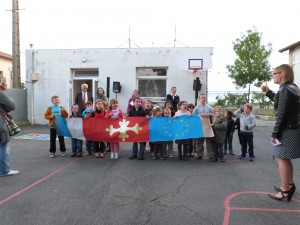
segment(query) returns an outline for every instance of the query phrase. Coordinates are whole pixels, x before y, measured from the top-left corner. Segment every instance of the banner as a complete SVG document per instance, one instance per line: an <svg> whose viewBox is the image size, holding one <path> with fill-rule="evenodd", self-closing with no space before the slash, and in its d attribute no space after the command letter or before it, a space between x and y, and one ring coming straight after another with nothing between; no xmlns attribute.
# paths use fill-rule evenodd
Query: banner
<svg viewBox="0 0 300 225"><path fill-rule="evenodd" d="M149 142L166 141L204 137L213 137L213 132L210 126L205 119L200 119L200 115L193 115L191 116L181 116L176 118L160 117L146 119L146 117L128 117L125 119L115 119L107 118L109 119L93 118L58 118L54 121L59 135L77 139L86 140L108 142ZM203 120L205 126L203 131L202 121Z"/></svg>

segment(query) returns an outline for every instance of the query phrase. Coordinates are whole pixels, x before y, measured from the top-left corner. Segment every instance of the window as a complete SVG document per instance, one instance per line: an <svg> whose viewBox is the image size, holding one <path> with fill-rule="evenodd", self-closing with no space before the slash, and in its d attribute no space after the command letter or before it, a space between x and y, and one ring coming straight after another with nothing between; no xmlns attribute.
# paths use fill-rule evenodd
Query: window
<svg viewBox="0 0 300 225"><path fill-rule="evenodd" d="M166 97L167 77L167 68L137 68L136 70L137 74L137 78L138 88L141 97L144 97L149 98L153 100L161 100Z"/></svg>
<svg viewBox="0 0 300 225"><path fill-rule="evenodd" d="M75 77L98 77L99 75L99 74L98 70L75 70Z"/></svg>

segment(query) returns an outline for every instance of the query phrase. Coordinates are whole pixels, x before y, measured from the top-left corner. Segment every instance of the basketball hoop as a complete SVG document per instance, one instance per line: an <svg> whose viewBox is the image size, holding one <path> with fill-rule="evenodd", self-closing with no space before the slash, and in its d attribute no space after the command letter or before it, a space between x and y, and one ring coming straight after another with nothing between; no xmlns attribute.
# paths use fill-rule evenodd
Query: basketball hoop
<svg viewBox="0 0 300 225"><path fill-rule="evenodd" d="M192 69L194 73L199 72L197 71L203 69L199 66L192 66L191 69Z"/></svg>

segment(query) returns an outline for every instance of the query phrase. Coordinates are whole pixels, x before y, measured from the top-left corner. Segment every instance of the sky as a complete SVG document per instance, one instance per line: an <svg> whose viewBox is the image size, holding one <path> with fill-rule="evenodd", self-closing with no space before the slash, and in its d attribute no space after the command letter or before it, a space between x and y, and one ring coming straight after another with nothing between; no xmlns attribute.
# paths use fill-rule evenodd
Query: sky
<svg viewBox="0 0 300 225"><path fill-rule="evenodd" d="M213 47L214 49L212 69L208 71L208 92L236 91L235 87L227 74L226 65L233 64L235 57L232 42L241 37L247 30L255 28L262 33L262 44L272 43L273 52L270 58L271 68L283 63L288 63L288 52L281 53L277 51L300 40L300 32L299 27L300 15L297 0L280 0L274 1L266 0L138 0L25 0L19 0L21 56L21 76L25 78L25 50L29 48L29 44L33 44L33 49L59 49L82 48L107 48L128 47L129 27L130 31L131 46L150 47L174 46L176 25L176 47L186 46L191 47ZM1 30L0 51L10 54L12 53L12 17L11 13L12 5L12 0L1 0L0 11L0 24ZM272 82L268 83L272 88Z"/></svg>

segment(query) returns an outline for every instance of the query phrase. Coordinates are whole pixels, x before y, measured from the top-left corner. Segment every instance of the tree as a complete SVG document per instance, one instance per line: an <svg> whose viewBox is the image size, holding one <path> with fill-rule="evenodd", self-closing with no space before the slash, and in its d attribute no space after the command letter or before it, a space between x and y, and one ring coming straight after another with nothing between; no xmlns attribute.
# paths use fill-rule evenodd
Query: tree
<svg viewBox="0 0 300 225"><path fill-rule="evenodd" d="M250 30L246 30L247 34L242 34L241 38L236 39L236 42L233 42L233 48L238 58L235 60L233 65L225 65L229 72L228 76L233 79L233 83L239 88L246 88L247 84L249 85L248 90L248 96L247 100L249 103L251 84L257 87L260 87L264 81L269 81L272 76L271 67L268 58L271 54L272 50L272 46L269 42L267 46L261 45L262 34L260 33L254 28L254 31Z"/></svg>
<svg viewBox="0 0 300 225"><path fill-rule="evenodd" d="M268 108L273 104L271 100L268 98L266 96L264 92L253 92L252 95L252 104L258 103L260 108Z"/></svg>
<svg viewBox="0 0 300 225"><path fill-rule="evenodd" d="M240 94L236 94L228 93L222 97L218 96L217 95L215 99L217 100L214 106L218 105L224 107L238 107L242 106L246 103L246 99L247 95L246 93Z"/></svg>

